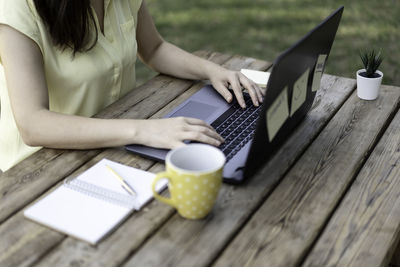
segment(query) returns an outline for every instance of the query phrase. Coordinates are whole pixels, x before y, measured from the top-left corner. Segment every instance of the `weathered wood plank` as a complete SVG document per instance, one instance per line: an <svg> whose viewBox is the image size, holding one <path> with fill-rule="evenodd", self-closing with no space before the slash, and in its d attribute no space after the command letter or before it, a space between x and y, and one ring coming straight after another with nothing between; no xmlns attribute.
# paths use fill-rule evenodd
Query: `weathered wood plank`
<svg viewBox="0 0 400 267"><path fill-rule="evenodd" d="M156 202L151 204L156 207L144 208L145 215L140 215L142 211L132 216L112 235L106 240L101 243L99 247L94 248L84 243L71 238L66 238L61 234L51 237L54 232L47 229L49 238L47 243L56 248L43 259L44 265L54 265L67 264L77 262L84 263L89 265L100 258L104 258L104 262L110 262L107 266L116 264L124 259L130 252L141 244L159 225L170 217L170 214L174 212L172 208L167 208L161 203ZM9 248L14 252L11 256L8 252L8 258L3 256L4 260L1 265L8 263L13 266L21 257L26 260L18 263L31 262L43 257L43 255L48 251L48 247L36 248L36 251L30 251L21 245L17 248ZM141 159L132 159L133 156L123 151L116 151L115 150L106 150L92 160L82 168L77 171L74 175L81 172L101 159L105 157L132 166L139 168L143 168L143 164L137 164ZM161 117L171 109L181 103L190 95L196 92L202 86L198 83L170 103L152 117ZM116 239L126 249L120 249L118 258L110 247L114 246ZM255 61L248 66L243 64L244 67L265 67L270 63ZM37 241L30 239L24 241L27 247ZM160 164L156 164L153 168L154 171L158 171L164 166ZM4 232L11 231L14 229L8 225L4 228ZM135 234L136 229L142 229L141 235ZM38 225L36 232L42 231ZM65 259L65 255L70 255L69 259ZM60 257L63 258L63 263L59 262ZM132 232L132 236L126 234ZM19 238L25 238L22 234ZM24 220L21 215L20 220ZM134 234L135 239L131 238Z"/></svg>
<svg viewBox="0 0 400 267"><path fill-rule="evenodd" d="M53 249L56 245L64 240L65 236L61 234L30 221L23 217L23 211L20 211L0 225L0 235L2 238L0 241L0 266L26 266L36 261L49 250ZM141 169L147 169L155 163L153 161L147 160L135 155L129 154L119 148L113 148L104 151L92 159L74 172L68 177L75 177L99 161L104 158L108 158L118 162ZM52 191L62 183L61 181L48 191L46 194Z"/></svg>
<svg viewBox="0 0 400 267"><path fill-rule="evenodd" d="M34 261L50 248L64 239L63 235L54 232L50 230L43 231L43 228L35 224L27 222L26 230L30 233L27 237L25 232L15 228L14 225L24 225L25 220L20 211L20 213L11 219L11 223L7 222L0 226L0 233L13 233L13 238L20 241L16 243L12 242L8 242L8 238L0 239L0 248L4 246L4 249L0 249L0 266L17 266ZM60 175L60 171L67 166L72 170L73 170L80 166L78 164L74 169L70 162L64 161L57 161L58 165L56 166L51 166L54 171L53 175L61 180L64 176ZM221 63L228 59L230 56L214 53L205 53L206 55L217 63ZM100 157L110 157L114 160L118 160L117 156L112 156L115 150L120 150L118 149L110 149L102 153ZM93 151L89 151L89 156L82 158L78 158L85 163L101 151L100 150ZM119 151L120 154L127 155L128 159L123 160L124 163L129 165L130 161L135 158L135 157L123 151ZM28 196L37 191L37 188L31 186L30 189L25 192ZM40 239L34 240L39 235L41 235L41 239L46 240L47 246L40 246ZM140 163L143 159L136 160L136 163L132 162L131 166L140 168ZM90 163L85 166L71 175L74 176L87 168L92 163ZM55 159L58 155L59 151L49 150L50 154L54 155ZM82 155L82 151L78 151L75 157L68 156L73 160ZM39 164L42 162L43 158L33 158ZM12 190L4 191L6 193L13 194ZM17 183L13 186L23 186ZM34 248L37 251L32 251L30 247ZM104 116L107 116L108 112L104 112ZM26 178L27 182L33 181ZM119 103L115 103L115 105L119 105ZM38 173L35 177L39 177ZM23 199L27 199L25 195ZM5 237L8 235L0 235ZM120 106L115 108L121 108Z"/></svg>
<svg viewBox="0 0 400 267"><path fill-rule="evenodd" d="M21 266L28 266L38 259L41 254L37 251L46 251L52 248L54 244L61 241L64 237L60 234L56 232L50 231L46 228L38 225L23 218L22 212L19 212L0 226L0 234L1 238L0 243L0 266L8 267Z"/></svg>
<svg viewBox="0 0 400 267"><path fill-rule="evenodd" d="M161 203L154 201L151 206L129 218L124 224L120 226L116 232L111 235L108 239L103 241L95 248L85 243L76 240L72 238L68 238L64 241L56 248L41 259L37 264L40 266L68 266L75 262L79 262L81 267L100 263L105 266L114 266L120 264L150 236L166 221L175 213L174 209ZM232 69L248 68L259 69L265 69L271 64L263 61L235 56L222 65ZM181 103L203 86L202 84L197 84L170 103L153 116L159 118ZM164 169L164 164L155 164L151 170L156 172ZM136 229L141 229L140 234Z"/></svg>
<svg viewBox="0 0 400 267"><path fill-rule="evenodd" d="M355 92L341 108L335 116L285 177L225 251L215 264L215 266L243 266L247 265L262 266L293 266L300 264L344 193L353 180L356 173L362 165L380 134L382 129L398 106L400 98L400 92L398 88L383 86L381 96L375 101L363 101L358 99Z"/></svg>
<svg viewBox="0 0 400 267"><path fill-rule="evenodd" d="M387 266L399 240L400 226L400 111L395 118L376 147L338 208L316 244L306 259L304 266Z"/></svg>
<svg viewBox="0 0 400 267"><path fill-rule="evenodd" d="M39 264L48 265L68 265L74 262L79 262L84 265L90 265L92 260L99 260L107 266L112 266L123 260L130 252L138 247L148 236L152 234L161 223L167 220L174 211L172 208L167 207L160 203L156 202L151 204L155 206L147 210L145 217L140 216L140 212L133 216L118 229L110 238L110 240L105 240L95 249L89 245L71 238L64 240L59 246L42 258ZM161 117L173 108L185 100L191 95L201 88L202 84L195 85L155 114L153 117L157 118ZM269 66L267 62L255 60L247 60L246 63L241 63L243 67L262 68ZM234 67L238 63L237 57L233 57L235 64L234 66L229 59L223 66ZM118 257L110 248L117 244L119 244ZM141 234L133 234L132 229L136 231L136 229L141 229ZM162 164L156 164L154 168L163 168ZM107 151L99 155L101 159ZM123 159L118 161L125 164ZM108 156L107 158L114 160L112 157ZM133 235L127 235L130 231ZM60 258L64 259L60 263ZM67 257L64 255L71 255Z"/></svg>
<svg viewBox="0 0 400 267"><path fill-rule="evenodd" d="M53 245L59 245L50 252L44 257L42 262L38 262L37 265L58 266L63 264L68 265L79 262L81 266L90 265L94 262L110 263L105 266L116 265L126 257L130 253L130 249L138 247L146 239L149 234L153 232L174 213L173 209L165 206L156 201L152 201L148 206L131 216L108 238L101 242L98 246L94 247L88 244L63 236L57 240L50 241ZM191 95L198 91L202 85L201 83L193 86L154 115L152 118L160 118L185 100ZM94 159L94 163L103 158L107 158L113 160L117 160L114 156L108 154L109 150L106 150ZM148 170L155 173L164 169L164 164L156 163L153 167ZM129 165L141 169L145 169L143 165L138 161L141 159L136 159ZM46 248L42 251L37 251L33 255L35 260L38 254L44 254L50 249ZM120 249L114 245L117 239L127 249ZM128 165L128 161L118 157L118 162ZM133 157L129 154L120 152L129 157L128 160ZM59 263L62 258L64 263ZM140 233L136 229L141 229ZM114 251L115 247L118 251Z"/></svg>
<svg viewBox="0 0 400 267"><path fill-rule="evenodd" d="M135 213L126 220L112 235L101 242L98 246L94 247L86 243L78 241L60 234L52 239L48 238L48 243L52 245L52 248L45 247L41 250L36 249L34 253L21 246L21 251L14 249L16 260L21 260L21 255L30 262L34 262L48 253L41 263L39 261L36 265L52 266L69 265L79 261L80 266L90 265L94 262L100 262L109 263L113 265L123 260L130 252L130 248L138 247L143 241L174 213L173 208L168 208L156 201L154 201L140 211ZM103 158L107 158L111 160L117 161L123 164L146 170L149 165L149 161L137 156L129 154L124 151L120 151L114 155L112 149L108 149L93 159L91 163L87 163L84 168L78 170L77 173L80 173ZM197 91L201 87L201 83L193 86L154 115L151 118L160 118ZM148 170L155 173L164 169L164 164L157 163ZM113 250L116 240L123 245L126 249L117 249L117 252ZM15 258L9 258L7 262L11 266L21 262L11 261ZM40 226L34 227L29 231L43 231ZM47 228L48 236L56 233ZM11 232L12 228L8 227L3 232ZM38 242L34 240L28 240L31 242ZM27 220L23 218L18 218L21 220ZM136 229L141 229L140 233ZM24 238L22 234L19 238ZM62 263L59 262L63 258Z"/></svg>
<svg viewBox="0 0 400 267"><path fill-rule="evenodd" d="M77 168L104 150L101 149L80 151L74 150L65 150L43 149L1 175L0 176L0 223L44 192L50 187L58 182L62 178L67 176ZM108 118L136 118L141 119L148 118L179 95L189 88L193 83L193 81L186 81L162 75L160 75L141 86L110 106L100 113L95 117ZM225 62L230 56L217 53L199 52L199 55L212 60L219 64Z"/></svg>
<svg viewBox="0 0 400 267"><path fill-rule="evenodd" d="M79 241L73 238L67 237L61 242L46 254L40 258L40 261L35 262L35 266L70 266L79 263L79 266L118 266L134 249L142 244L147 239L149 235L157 230L175 211L171 208L167 208L157 201L153 201L140 211L135 212L108 237L100 242L97 246L92 246L84 242ZM148 170L155 173L161 171L165 168L162 164L157 164Z"/></svg>
<svg viewBox="0 0 400 267"><path fill-rule="evenodd" d="M182 220L177 214L163 227L139 250L126 262L126 266L204 266L209 265L241 227L280 178L335 113L355 87L355 81L328 75L324 75L322 82L322 87L318 94L312 109L308 115L298 127L290 138L261 171L246 184L241 186L232 186L224 185L221 190L220 195L212 214L203 220L197 221ZM297 140L305 140L300 142Z"/></svg>
<svg viewBox="0 0 400 267"><path fill-rule="evenodd" d="M18 231L12 226L17 225L22 225L25 220L20 211L20 213L12 218L10 223L7 222L0 225L0 233L14 233L14 239L23 240L15 246L9 243L6 238L0 240L0 247L7 247L7 249L0 249L0 266L14 266L35 261L38 257L46 252L49 248L53 246L62 241L65 237L52 231L47 229L43 232L43 228L38 225L29 222L26 226L30 233L30 238L27 238L24 231ZM137 168L143 168L143 164L149 162L149 161L127 153L121 149L115 148L117 149L109 149L103 152L90 162L81 168L74 172L71 176L75 176L83 171L95 163L100 159L106 157ZM34 233L39 233L47 236L47 243L50 247L44 246L34 246L36 251L32 251L28 248L33 244L38 244L41 240L34 240L36 236ZM217 53L202 53L217 63L221 63L232 57ZM57 167L69 166L69 162L57 162L62 165ZM96 155L95 153L91 153L91 157L86 158L85 161L89 160ZM118 102L113 105L119 105L115 108L122 108ZM108 116L106 112L102 112L104 116ZM120 158L122 154L126 158ZM60 173L54 173L55 177ZM36 161L41 162L41 158ZM97 155L100 152L96 150ZM22 261L17 264L18 260ZM129 108L127 106L123 108Z"/></svg>

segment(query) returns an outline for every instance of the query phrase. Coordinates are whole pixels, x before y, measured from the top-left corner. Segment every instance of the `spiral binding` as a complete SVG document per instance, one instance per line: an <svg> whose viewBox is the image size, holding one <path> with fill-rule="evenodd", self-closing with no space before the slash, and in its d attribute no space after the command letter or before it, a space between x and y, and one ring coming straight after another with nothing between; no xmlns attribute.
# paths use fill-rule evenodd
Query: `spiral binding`
<svg viewBox="0 0 400 267"><path fill-rule="evenodd" d="M137 207L135 197L126 195L95 185L76 179L69 178L64 180L64 186L73 190L98 199L124 207L131 209Z"/></svg>

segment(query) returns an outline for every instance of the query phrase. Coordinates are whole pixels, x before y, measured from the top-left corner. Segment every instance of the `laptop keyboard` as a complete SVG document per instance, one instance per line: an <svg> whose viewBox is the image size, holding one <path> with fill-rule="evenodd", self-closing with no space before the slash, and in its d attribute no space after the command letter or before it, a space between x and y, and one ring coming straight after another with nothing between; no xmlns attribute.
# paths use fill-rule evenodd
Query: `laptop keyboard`
<svg viewBox="0 0 400 267"><path fill-rule="evenodd" d="M255 107L252 102L250 97L248 94L244 94L244 98L246 103L246 109L241 108L237 102L233 105L215 121L211 124L216 130L226 141L218 147L221 149L225 155L228 162L233 156L237 154L239 150L251 140L254 134L257 119L259 113L261 109L261 104L259 107Z"/></svg>

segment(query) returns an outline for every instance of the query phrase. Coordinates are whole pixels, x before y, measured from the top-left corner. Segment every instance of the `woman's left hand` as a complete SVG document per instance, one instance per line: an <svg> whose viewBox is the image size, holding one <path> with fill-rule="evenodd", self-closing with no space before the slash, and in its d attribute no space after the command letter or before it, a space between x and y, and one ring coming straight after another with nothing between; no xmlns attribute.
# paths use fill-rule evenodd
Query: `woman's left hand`
<svg viewBox="0 0 400 267"><path fill-rule="evenodd" d="M246 108L245 102L243 96L242 88L247 89L250 96L254 105L257 106L263 101L263 97L264 93L261 89L257 84L250 80L239 71L233 71L220 67L217 71L213 71L209 75L209 79L214 87L224 98L228 102L232 102L232 93L228 90L231 88L239 104L242 108Z"/></svg>
<svg viewBox="0 0 400 267"><path fill-rule="evenodd" d="M212 62L189 53L163 40L155 28L154 23L146 7L144 0L138 14L138 27L136 33L136 37L138 44L138 52L142 60L148 65L152 67L155 71L180 78L198 80L209 79L216 90L224 97L227 102L231 102L233 98L232 93L228 90L231 88L240 106L244 108L246 107L243 97L242 88L247 89L254 105L257 106L263 101L263 93L257 84L250 80L240 72L226 69Z"/></svg>

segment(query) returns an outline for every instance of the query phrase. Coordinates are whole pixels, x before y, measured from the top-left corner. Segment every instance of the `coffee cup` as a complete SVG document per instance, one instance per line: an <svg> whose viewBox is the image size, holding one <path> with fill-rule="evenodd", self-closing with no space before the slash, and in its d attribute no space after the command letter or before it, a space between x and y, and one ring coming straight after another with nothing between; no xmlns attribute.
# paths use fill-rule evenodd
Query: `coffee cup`
<svg viewBox="0 0 400 267"><path fill-rule="evenodd" d="M208 215L217 199L222 180L223 167L225 163L225 156L218 148L204 144L190 144L170 151L166 157L166 171L157 174L152 186L154 197L158 200L175 208L182 217L189 219L200 219ZM168 186L170 194L170 198L159 195L155 188L157 183L160 179L168 179Z"/></svg>

